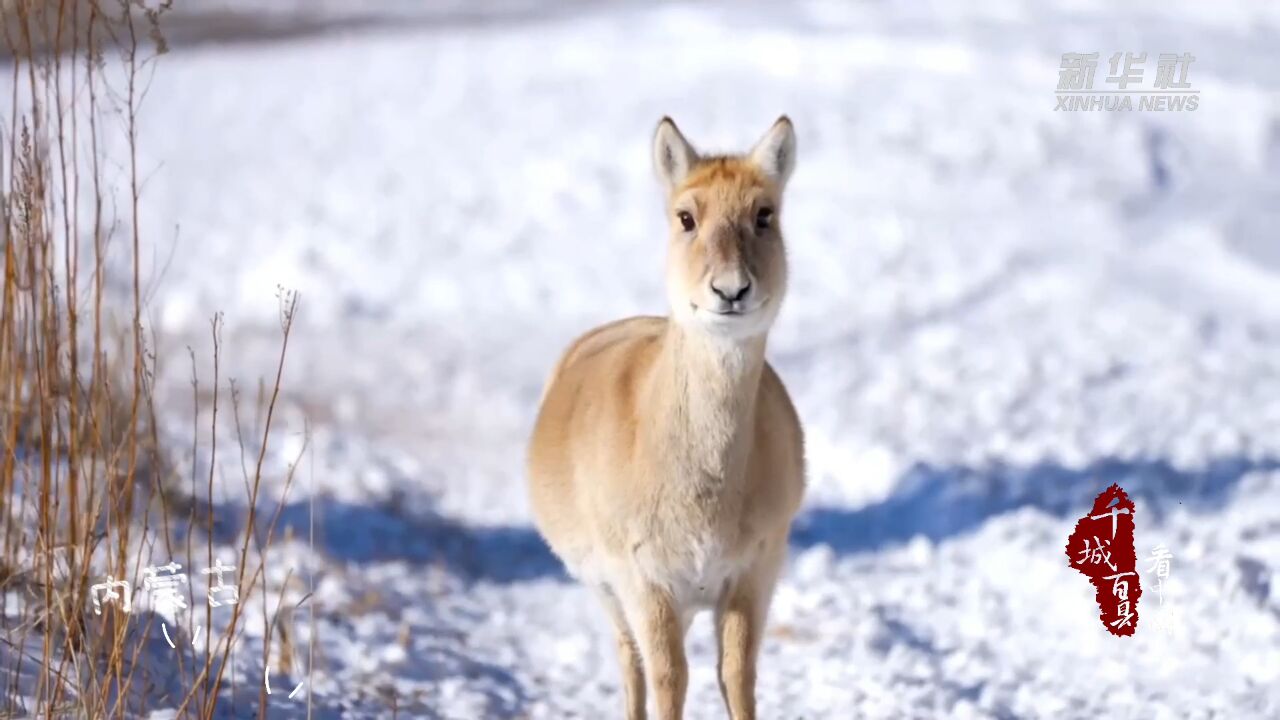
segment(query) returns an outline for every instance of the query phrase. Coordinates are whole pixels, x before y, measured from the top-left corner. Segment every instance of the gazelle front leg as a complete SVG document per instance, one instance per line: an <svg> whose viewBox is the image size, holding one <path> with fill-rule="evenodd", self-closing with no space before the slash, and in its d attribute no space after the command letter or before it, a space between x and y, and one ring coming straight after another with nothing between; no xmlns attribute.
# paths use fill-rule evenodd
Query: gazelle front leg
<svg viewBox="0 0 1280 720"><path fill-rule="evenodd" d="M772 552L762 559L734 584L727 588L716 610L716 627L719 650L718 674L721 691L730 716L734 720L756 720L755 692L757 657L766 624L768 607L783 555L781 552Z"/></svg>
<svg viewBox="0 0 1280 720"><path fill-rule="evenodd" d="M639 647L627 621L622 605L612 591L606 587L599 593L614 625L615 639L623 682L626 715L626 720L646 720L646 693L644 672Z"/></svg>
<svg viewBox="0 0 1280 720"><path fill-rule="evenodd" d="M669 592L656 586L646 585L640 589L627 605L627 618L639 646L651 694L657 707L658 720L681 720L688 682L688 667L683 644L684 624Z"/></svg>

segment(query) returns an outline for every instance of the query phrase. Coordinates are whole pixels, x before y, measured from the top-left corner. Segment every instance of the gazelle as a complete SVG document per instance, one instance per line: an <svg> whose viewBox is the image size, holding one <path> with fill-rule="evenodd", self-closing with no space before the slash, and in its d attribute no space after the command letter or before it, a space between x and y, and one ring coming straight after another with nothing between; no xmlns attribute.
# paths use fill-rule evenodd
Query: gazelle
<svg viewBox="0 0 1280 720"><path fill-rule="evenodd" d="M786 553L790 524L799 507L804 489L803 438L799 420L781 380L764 359L767 335L786 291L787 265L780 225L782 192L795 163L796 144L791 121L782 116L747 155L700 156L668 117L659 122L654 139L654 162L666 193L670 230L666 276L670 314L666 317L634 317L599 327L576 340L559 361L545 389L528 456L532 506L541 533L572 574L597 591L615 626L628 720L645 718L646 683L662 720L681 718L688 683L684 638L695 611L715 609L720 687L729 713L735 720L755 718L756 661L772 592Z"/></svg>

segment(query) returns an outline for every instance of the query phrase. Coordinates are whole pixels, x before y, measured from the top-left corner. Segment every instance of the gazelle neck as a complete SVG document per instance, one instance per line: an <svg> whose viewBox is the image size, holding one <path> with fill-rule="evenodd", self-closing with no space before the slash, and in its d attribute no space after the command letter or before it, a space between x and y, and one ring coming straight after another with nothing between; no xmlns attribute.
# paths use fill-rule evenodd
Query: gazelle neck
<svg viewBox="0 0 1280 720"><path fill-rule="evenodd" d="M725 479L739 477L744 466L755 417L757 395L764 363L766 335L740 339L715 336L670 319L654 370L655 389L662 388L651 399L659 405L654 417L659 418L669 442L679 446L695 469L711 477Z"/></svg>

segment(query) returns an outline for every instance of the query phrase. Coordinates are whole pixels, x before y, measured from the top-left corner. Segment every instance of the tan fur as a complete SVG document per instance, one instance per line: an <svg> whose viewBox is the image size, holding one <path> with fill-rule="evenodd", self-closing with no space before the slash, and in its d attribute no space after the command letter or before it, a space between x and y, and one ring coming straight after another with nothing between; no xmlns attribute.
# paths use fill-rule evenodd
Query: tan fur
<svg viewBox="0 0 1280 720"><path fill-rule="evenodd" d="M732 719L755 718L755 666L773 588L786 553L789 527L802 499L804 479L802 430L781 379L764 360L767 333L786 289L786 260L780 231L781 193L795 157L791 123L783 117L749 155L701 159L666 118L655 136L655 162L667 188L671 229L667 273L671 316L630 318L597 328L574 342L557 365L546 388L529 451L528 466L532 503L539 530L572 573L597 591L615 626L629 720L641 720L650 694L662 720L681 718L687 681L683 638L694 613L704 607L715 609L721 691ZM762 230L756 226L762 208L773 209L772 222ZM697 227L687 233L679 215L687 211Z"/></svg>

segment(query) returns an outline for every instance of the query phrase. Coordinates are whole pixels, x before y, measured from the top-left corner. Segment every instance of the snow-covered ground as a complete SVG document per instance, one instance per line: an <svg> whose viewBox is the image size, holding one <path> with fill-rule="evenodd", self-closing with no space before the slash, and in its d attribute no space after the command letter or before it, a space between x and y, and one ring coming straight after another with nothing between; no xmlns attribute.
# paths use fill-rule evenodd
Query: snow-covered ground
<svg viewBox="0 0 1280 720"><path fill-rule="evenodd" d="M284 519L298 534L271 553L273 588L290 572L315 580L314 680L292 701L273 695L273 716L305 708L349 717L534 718L614 718L622 707L612 641L591 595L567 578L531 528L521 462L542 382L564 344L593 325L630 314L662 312L663 217L648 158L654 122L669 113L695 143L720 150L746 147L783 111L798 127L799 160L783 222L791 252L792 286L768 353L793 394L807 431L810 486L760 662L759 700L763 718L1280 717L1280 50L1280 5L1266 2L1006 2L963 11L953 3L804 3L787 12L765 4L559 4L546 20L520 7L458 20L395 3L391 21L276 42L179 46L159 64L143 112L144 232L154 245L152 325L160 336L161 404L178 438L191 426L187 351L209 357L208 316L225 312L224 373L250 388L270 373L278 340L277 285L303 297L285 374L285 421L270 459L274 476L311 435ZM1160 542L1175 555L1164 602L1177 612L1171 636L1146 628L1123 640L1102 631L1089 582L1068 567L1062 549L1076 518L1114 481L1136 498L1139 563ZM1053 112L1061 53L1097 51L1105 58L1118 51L1161 52L1193 53L1189 81L1202 93L1196 112ZM690 718L722 717L708 622L691 629ZM244 502L236 463L218 511L232 521ZM1138 608L1145 626L1159 614L1153 587ZM313 508L317 540L304 543Z"/></svg>

